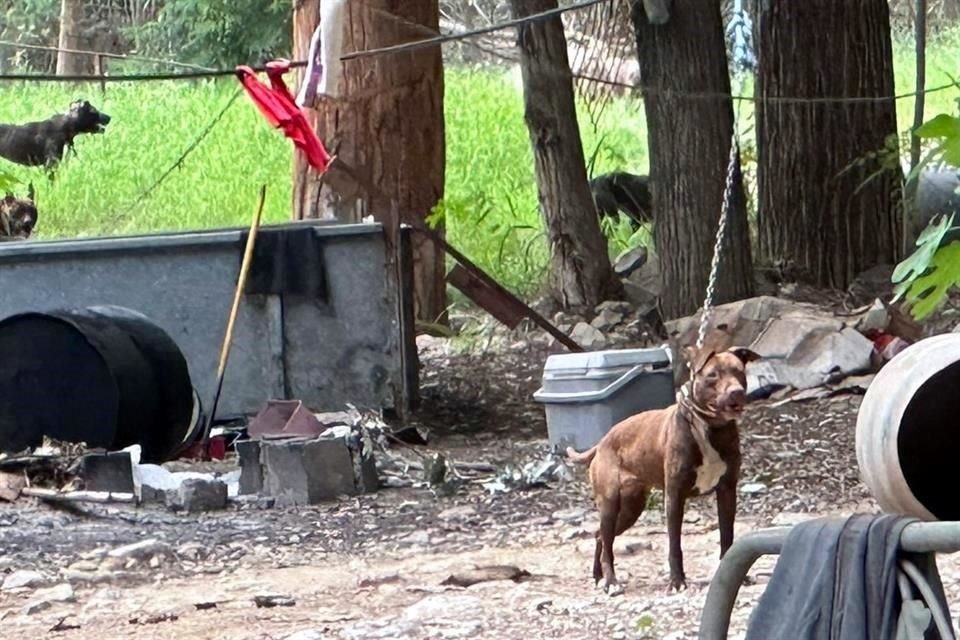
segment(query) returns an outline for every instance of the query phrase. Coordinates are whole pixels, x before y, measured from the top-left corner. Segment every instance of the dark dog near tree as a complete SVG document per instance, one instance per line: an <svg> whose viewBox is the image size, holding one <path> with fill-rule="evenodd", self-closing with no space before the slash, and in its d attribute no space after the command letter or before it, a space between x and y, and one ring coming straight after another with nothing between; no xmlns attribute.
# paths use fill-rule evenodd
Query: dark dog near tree
<svg viewBox="0 0 960 640"><path fill-rule="evenodd" d="M648 411L628 418L615 425L594 447L582 453L567 448L567 455L572 462L589 465L589 476L594 499L600 515L600 527L597 534L593 576L598 583L602 579L608 595L622 592L613 568L613 543L615 538L632 526L643 512L651 489L664 491L669 550L670 588L680 590L686 586L681 547L681 529L686 499L716 492L721 558L733 541L737 486L741 459L737 422L747 402L745 366L760 357L748 348L736 347L721 351L688 347L684 353L691 371L691 380L682 386L675 404L663 410Z"/></svg>
<svg viewBox="0 0 960 640"><path fill-rule="evenodd" d="M104 132L106 126L112 120L110 116L99 111L85 99L72 102L67 112L50 117L46 120L21 124L0 124L0 156L15 163L27 166L44 166L50 176L63 158L66 148L74 151L74 139L81 134L99 134Z"/></svg>
<svg viewBox="0 0 960 640"><path fill-rule="evenodd" d="M653 223L652 200L648 176L621 172L613 172L598 176L590 180L590 187L599 215L616 219L619 212L623 212L629 219L632 226L636 231L643 223Z"/></svg>
<svg viewBox="0 0 960 640"><path fill-rule="evenodd" d="M38 220L38 211L35 204L33 185L30 184L26 198L19 198L8 192L3 199L0 199L0 241L26 240L30 236Z"/></svg>

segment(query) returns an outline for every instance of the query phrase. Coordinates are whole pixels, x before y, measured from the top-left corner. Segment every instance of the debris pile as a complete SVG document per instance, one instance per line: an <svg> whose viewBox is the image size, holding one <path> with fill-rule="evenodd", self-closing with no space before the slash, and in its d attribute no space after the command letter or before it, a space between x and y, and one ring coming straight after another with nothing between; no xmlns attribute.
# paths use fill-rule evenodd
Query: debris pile
<svg viewBox="0 0 960 640"><path fill-rule="evenodd" d="M798 400L845 392L863 393L877 370L898 353L923 336L920 328L897 309L877 299L871 304L842 313L825 309L817 305L768 296L761 296L716 307L712 319L712 328L726 334L732 344L748 346L762 356L761 360L752 363L747 367L749 393L755 398L790 396ZM699 314L666 323L675 345L687 345L695 342L700 320Z"/></svg>

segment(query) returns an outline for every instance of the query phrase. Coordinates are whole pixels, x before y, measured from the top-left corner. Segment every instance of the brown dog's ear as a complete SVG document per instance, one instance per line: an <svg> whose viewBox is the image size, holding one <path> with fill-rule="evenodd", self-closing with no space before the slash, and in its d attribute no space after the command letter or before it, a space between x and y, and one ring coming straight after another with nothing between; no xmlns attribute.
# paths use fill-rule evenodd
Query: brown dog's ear
<svg viewBox="0 0 960 640"><path fill-rule="evenodd" d="M706 346L698 350L695 346L686 346L684 350L685 359L689 367L691 375L695 375L699 373L710 360L715 355L716 351Z"/></svg>
<svg viewBox="0 0 960 640"><path fill-rule="evenodd" d="M745 365L753 361L761 359L761 356L754 351L746 347L735 346L728 349L728 351L740 359L743 364Z"/></svg>

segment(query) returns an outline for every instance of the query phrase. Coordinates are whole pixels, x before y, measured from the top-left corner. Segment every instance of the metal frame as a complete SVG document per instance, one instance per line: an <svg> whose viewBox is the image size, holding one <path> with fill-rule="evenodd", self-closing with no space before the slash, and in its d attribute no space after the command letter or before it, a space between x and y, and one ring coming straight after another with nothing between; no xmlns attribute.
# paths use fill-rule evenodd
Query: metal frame
<svg viewBox="0 0 960 640"><path fill-rule="evenodd" d="M726 640L733 609L739 590L751 567L762 555L778 555L791 527L777 527L751 532L738 539L725 554L709 586L703 612L698 636L700 640ZM900 546L904 551L918 553L952 553L960 551L960 522L914 522L903 528Z"/></svg>

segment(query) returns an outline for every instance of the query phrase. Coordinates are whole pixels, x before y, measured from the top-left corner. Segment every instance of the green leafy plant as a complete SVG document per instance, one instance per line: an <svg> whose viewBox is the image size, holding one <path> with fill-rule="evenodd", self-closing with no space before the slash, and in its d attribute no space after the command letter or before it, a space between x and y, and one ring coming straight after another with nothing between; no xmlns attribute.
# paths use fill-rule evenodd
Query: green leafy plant
<svg viewBox="0 0 960 640"><path fill-rule="evenodd" d="M940 247L944 237L952 228L953 216L942 218L924 229L917 241L917 250L897 266L891 278L895 285L895 301L903 300L911 309L912 315L919 320L929 316L947 295L949 291L960 279L960 243L952 242L944 247Z"/></svg>
<svg viewBox="0 0 960 640"><path fill-rule="evenodd" d="M895 286L895 301L903 301L915 319L923 319L933 313L947 297L951 289L960 283L960 242L951 242L942 247L946 234L952 230L954 217L941 215L922 232L916 242L917 249L897 266L891 278ZM953 166L960 166L960 117L944 114L939 114L916 129L916 134L921 140L933 141L933 147L920 163L910 173L906 180L916 180L922 168L935 159L940 159Z"/></svg>

